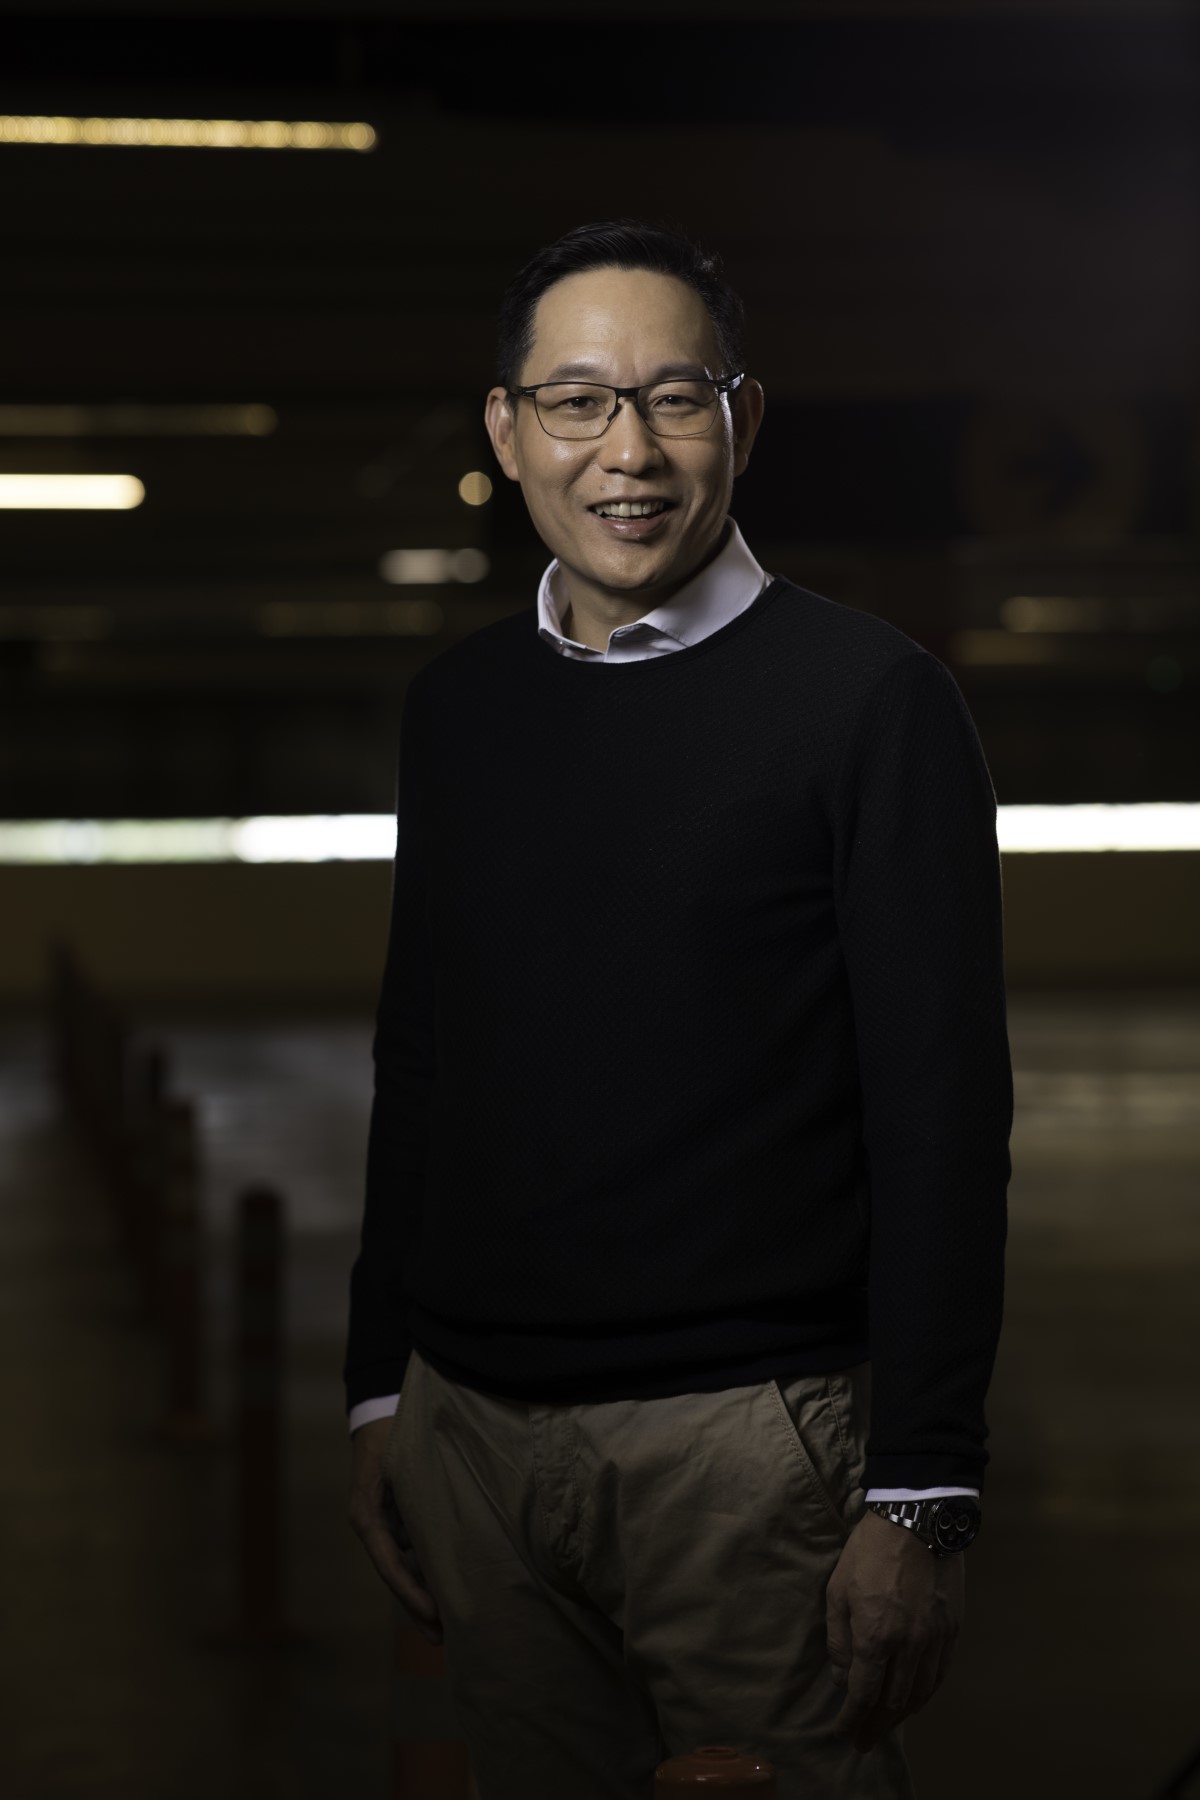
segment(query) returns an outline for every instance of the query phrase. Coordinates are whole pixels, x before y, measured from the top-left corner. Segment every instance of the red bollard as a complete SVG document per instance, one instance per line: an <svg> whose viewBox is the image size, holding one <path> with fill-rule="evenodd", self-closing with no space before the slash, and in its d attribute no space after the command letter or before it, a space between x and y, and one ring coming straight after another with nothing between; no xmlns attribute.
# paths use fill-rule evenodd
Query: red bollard
<svg viewBox="0 0 1200 1800"><path fill-rule="evenodd" d="M198 1200L197 1150L194 1111L190 1102L167 1098L156 1109L158 1130L161 1134L161 1290L167 1345L168 1390L165 1429L171 1437L190 1441L209 1438L212 1432L203 1407L201 1236Z"/></svg>
<svg viewBox="0 0 1200 1800"><path fill-rule="evenodd" d="M289 1625L284 1614L283 1341L284 1211L279 1194L261 1185L241 1194L238 1216L237 1312L237 1366L238 1624L233 1635L245 1643L282 1645L300 1641L302 1635Z"/></svg>

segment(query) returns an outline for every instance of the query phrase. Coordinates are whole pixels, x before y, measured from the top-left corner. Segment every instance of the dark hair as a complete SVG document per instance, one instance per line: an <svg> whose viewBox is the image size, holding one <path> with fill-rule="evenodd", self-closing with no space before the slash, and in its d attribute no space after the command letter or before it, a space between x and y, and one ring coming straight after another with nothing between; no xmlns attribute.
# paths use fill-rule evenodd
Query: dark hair
<svg viewBox="0 0 1200 1800"><path fill-rule="evenodd" d="M702 249L677 225L654 225L628 217L575 227L552 244L538 251L506 288L499 308L497 327L496 379L505 389L515 386L533 345L533 317L540 297L559 280L578 271L605 267L640 268L674 276L688 283L701 297L712 320L726 375L742 368L743 302L723 278L721 258Z"/></svg>

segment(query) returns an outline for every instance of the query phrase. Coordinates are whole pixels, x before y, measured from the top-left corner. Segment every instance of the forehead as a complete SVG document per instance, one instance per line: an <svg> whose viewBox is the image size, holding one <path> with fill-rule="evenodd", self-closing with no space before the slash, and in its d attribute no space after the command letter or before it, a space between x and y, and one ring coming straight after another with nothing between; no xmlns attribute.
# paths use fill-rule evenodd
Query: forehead
<svg viewBox="0 0 1200 1800"><path fill-rule="evenodd" d="M605 268L577 272L558 281L540 297L532 322L534 342L523 378L526 382L543 379L561 364L594 364L596 371L631 377L647 367L682 360L704 364L715 371L719 354L714 327L702 297L686 281L644 269Z"/></svg>

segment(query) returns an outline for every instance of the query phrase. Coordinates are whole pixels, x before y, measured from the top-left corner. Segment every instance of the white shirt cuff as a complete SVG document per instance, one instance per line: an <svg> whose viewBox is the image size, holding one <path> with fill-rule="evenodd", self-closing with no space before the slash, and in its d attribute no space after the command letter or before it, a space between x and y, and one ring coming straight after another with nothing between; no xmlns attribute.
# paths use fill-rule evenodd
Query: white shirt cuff
<svg viewBox="0 0 1200 1800"><path fill-rule="evenodd" d="M921 1489L901 1488L873 1488L867 1491L865 1496L866 1502L879 1501L911 1502L934 1497L946 1497L960 1495L979 1498L980 1490L967 1487L933 1487Z"/></svg>
<svg viewBox="0 0 1200 1800"><path fill-rule="evenodd" d="M350 1409L348 1417L348 1428L351 1434L360 1426L394 1414L401 1395L397 1394L369 1399L359 1403Z"/></svg>

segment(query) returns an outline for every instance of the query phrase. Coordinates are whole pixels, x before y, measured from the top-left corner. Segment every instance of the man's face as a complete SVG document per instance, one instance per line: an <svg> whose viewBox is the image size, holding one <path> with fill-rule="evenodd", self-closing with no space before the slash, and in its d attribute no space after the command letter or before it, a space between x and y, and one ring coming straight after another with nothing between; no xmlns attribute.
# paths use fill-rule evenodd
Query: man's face
<svg viewBox="0 0 1200 1800"><path fill-rule="evenodd" d="M748 381L731 414L728 397L720 399L704 434L671 439L654 434L627 397L600 438L556 439L543 429L530 396L511 401L498 386L488 394L486 422L501 468L519 482L537 533L567 571L570 583L617 596L670 591L682 584L713 550L728 512L734 478L743 471L762 411L761 388ZM567 275L543 294L534 313L534 345L515 386L567 378L632 387L686 371L718 378L738 372L722 368L714 327L700 295L682 280L641 269L604 268ZM645 538L626 535L603 522L593 509L600 502L635 498L670 502L658 526Z"/></svg>

